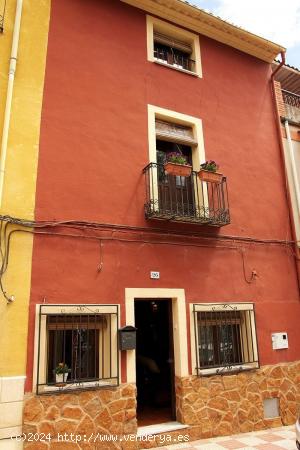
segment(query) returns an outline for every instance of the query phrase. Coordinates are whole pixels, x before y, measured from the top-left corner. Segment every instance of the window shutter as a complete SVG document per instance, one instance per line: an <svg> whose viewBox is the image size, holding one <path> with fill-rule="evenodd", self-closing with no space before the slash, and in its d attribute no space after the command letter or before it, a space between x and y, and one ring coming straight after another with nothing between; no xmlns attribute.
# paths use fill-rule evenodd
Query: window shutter
<svg viewBox="0 0 300 450"><path fill-rule="evenodd" d="M106 328L107 324L107 320L105 315L89 316L90 317L83 316L79 319L80 318L76 315L72 316L67 316L69 317L60 316L57 320L57 316L49 316L48 318L47 329L57 331L68 330L87 329L93 330L98 329Z"/></svg>
<svg viewBox="0 0 300 450"><path fill-rule="evenodd" d="M170 47L175 48L186 53L191 54L193 50L191 45L189 43L180 41L176 39L154 31L154 42L165 45Z"/></svg>
<svg viewBox="0 0 300 450"><path fill-rule="evenodd" d="M191 127L186 127L178 124L166 122L161 120L156 119L156 138L161 140L174 142L180 144L192 146L196 146L198 142L194 139L193 130Z"/></svg>

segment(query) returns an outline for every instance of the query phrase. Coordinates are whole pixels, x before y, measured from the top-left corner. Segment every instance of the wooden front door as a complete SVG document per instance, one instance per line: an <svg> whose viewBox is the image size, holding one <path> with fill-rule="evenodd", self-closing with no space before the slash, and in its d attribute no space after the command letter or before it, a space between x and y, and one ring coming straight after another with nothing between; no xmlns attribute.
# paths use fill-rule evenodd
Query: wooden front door
<svg viewBox="0 0 300 450"><path fill-rule="evenodd" d="M187 146L172 143L163 141L157 141L157 152L158 174L158 191L159 207L161 211L171 215L189 216L194 214L195 208L195 203L194 188L192 176L187 177L170 175L166 173L163 166L166 161L168 152L181 151L183 155L187 158L187 162L192 165L192 161L191 148Z"/></svg>

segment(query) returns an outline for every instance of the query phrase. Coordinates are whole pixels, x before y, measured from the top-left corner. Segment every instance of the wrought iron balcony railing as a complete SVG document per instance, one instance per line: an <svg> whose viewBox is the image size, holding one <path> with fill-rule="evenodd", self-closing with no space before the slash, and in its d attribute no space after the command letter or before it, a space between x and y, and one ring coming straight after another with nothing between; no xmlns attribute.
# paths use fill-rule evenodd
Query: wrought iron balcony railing
<svg viewBox="0 0 300 450"><path fill-rule="evenodd" d="M282 94L284 103L285 103L286 115L287 118L295 122L300 122L300 95L295 94L285 90L282 90Z"/></svg>
<svg viewBox="0 0 300 450"><path fill-rule="evenodd" d="M184 222L215 226L220 227L230 223L230 219L227 188L226 178L224 176L220 183L207 182L199 179L197 172L192 171L191 175L187 177L170 175L165 172L163 164L149 163L144 169L146 184L146 192L145 215L147 219L154 219L170 221Z"/></svg>
<svg viewBox="0 0 300 450"><path fill-rule="evenodd" d="M155 49L154 52L154 57L156 61L170 65L174 67L192 72L196 71L195 70L195 61L183 54L174 54L174 52L169 51L162 49Z"/></svg>

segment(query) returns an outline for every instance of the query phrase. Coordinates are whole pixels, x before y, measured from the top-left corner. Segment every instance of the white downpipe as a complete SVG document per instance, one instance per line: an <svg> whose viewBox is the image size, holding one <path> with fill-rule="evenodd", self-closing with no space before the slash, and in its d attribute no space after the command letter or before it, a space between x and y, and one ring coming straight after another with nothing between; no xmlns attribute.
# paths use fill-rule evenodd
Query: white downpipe
<svg viewBox="0 0 300 450"><path fill-rule="evenodd" d="M11 114L12 100L16 67L17 63L17 58L19 42L19 38L21 21L22 12L23 0L17 0L15 18L14 29L13 33L11 54L9 70L7 91L6 102L3 126L2 138L1 147L0 170L0 207L2 206L3 190L5 171L8 139L10 122Z"/></svg>
<svg viewBox="0 0 300 450"><path fill-rule="evenodd" d="M296 163L294 153L293 145L290 133L288 120L285 120L285 128L288 145L288 150L291 163L293 182L296 195L298 214L300 214L300 186L299 179L296 167Z"/></svg>

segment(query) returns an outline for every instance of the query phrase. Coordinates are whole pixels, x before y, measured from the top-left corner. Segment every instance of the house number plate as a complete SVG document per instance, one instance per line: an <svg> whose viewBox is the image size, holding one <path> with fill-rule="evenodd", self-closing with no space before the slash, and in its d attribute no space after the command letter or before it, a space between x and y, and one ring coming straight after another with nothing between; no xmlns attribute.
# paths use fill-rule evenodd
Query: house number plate
<svg viewBox="0 0 300 450"><path fill-rule="evenodd" d="M151 271L150 274L150 278L153 279L159 279L160 277L160 272Z"/></svg>

